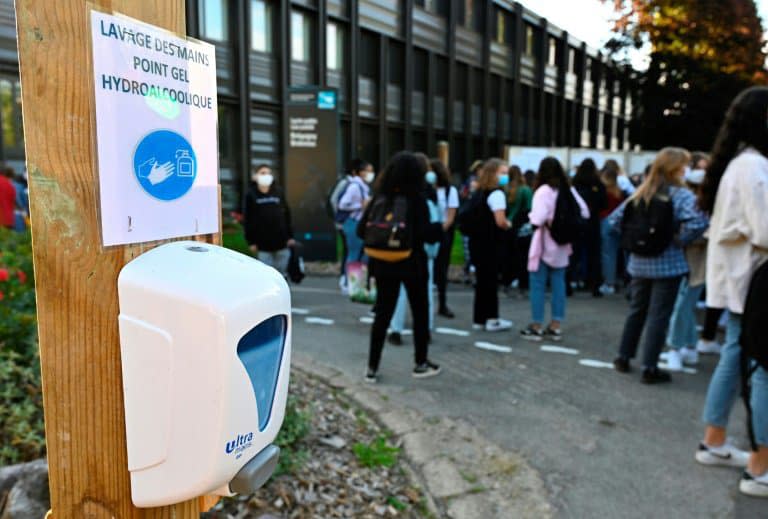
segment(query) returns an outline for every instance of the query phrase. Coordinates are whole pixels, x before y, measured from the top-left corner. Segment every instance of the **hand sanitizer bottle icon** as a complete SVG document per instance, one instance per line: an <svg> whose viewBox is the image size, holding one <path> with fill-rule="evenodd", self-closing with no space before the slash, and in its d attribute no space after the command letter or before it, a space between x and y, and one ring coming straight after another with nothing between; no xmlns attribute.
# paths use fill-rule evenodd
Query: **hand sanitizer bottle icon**
<svg viewBox="0 0 768 519"><path fill-rule="evenodd" d="M194 163L193 159L190 155L188 150L184 149L176 150L175 156L177 161L176 166L176 171L179 177L190 177L194 176Z"/></svg>

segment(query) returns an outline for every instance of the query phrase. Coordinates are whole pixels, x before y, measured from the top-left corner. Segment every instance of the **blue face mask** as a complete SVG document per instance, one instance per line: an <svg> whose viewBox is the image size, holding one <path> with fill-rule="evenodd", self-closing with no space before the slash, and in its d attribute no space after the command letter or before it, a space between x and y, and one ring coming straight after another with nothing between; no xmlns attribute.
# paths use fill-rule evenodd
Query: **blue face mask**
<svg viewBox="0 0 768 519"><path fill-rule="evenodd" d="M508 174L503 174L498 177L498 185L501 187L508 185L510 179Z"/></svg>
<svg viewBox="0 0 768 519"><path fill-rule="evenodd" d="M432 185L435 185L437 181L437 176L435 172L433 171L430 171L426 172L425 177L426 182Z"/></svg>

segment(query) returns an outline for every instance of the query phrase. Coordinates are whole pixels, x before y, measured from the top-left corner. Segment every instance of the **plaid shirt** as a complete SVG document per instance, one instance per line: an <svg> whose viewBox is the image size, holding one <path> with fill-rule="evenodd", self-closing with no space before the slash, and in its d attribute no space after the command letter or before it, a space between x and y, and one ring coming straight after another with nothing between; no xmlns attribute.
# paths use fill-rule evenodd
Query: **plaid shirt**
<svg viewBox="0 0 768 519"><path fill-rule="evenodd" d="M708 217L697 208L695 195L689 189L677 187L669 187L674 210L675 226L678 230L676 237L673 241L659 256L647 257L630 254L627 270L631 276L636 278L659 279L681 276L688 273L689 269L684 252L684 247L703 235L709 226ZM608 223L614 234L620 234L624 210L627 200L608 217Z"/></svg>

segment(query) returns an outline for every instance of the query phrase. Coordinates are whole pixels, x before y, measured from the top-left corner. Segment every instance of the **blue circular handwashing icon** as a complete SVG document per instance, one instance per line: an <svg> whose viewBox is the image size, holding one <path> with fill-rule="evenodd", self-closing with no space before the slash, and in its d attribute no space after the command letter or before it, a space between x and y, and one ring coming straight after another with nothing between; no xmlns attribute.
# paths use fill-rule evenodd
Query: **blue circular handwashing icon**
<svg viewBox="0 0 768 519"><path fill-rule="evenodd" d="M139 183L150 196L165 201L171 201L182 197L189 191L194 183L197 172L196 156L190 144L184 137L177 133L169 130L157 130L145 136L139 143L133 155L134 172Z"/></svg>

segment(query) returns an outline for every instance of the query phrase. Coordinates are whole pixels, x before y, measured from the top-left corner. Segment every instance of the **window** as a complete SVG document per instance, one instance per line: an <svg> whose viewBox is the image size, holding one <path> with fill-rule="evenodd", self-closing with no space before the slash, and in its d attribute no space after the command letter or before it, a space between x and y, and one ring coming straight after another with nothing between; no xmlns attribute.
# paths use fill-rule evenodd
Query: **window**
<svg viewBox="0 0 768 519"><path fill-rule="evenodd" d="M549 38L548 45L548 64L552 66L557 66L557 40L554 38Z"/></svg>
<svg viewBox="0 0 768 519"><path fill-rule="evenodd" d="M525 30L525 54L532 56L534 55L535 40L535 36L534 29L530 25L526 25Z"/></svg>
<svg viewBox="0 0 768 519"><path fill-rule="evenodd" d="M509 13L502 9L496 9L496 35L495 39L498 44L513 46L513 20Z"/></svg>
<svg viewBox="0 0 768 519"><path fill-rule="evenodd" d="M327 68L330 70L344 70L344 56L343 33L342 28L335 23L329 22L327 26L326 43L326 50Z"/></svg>
<svg viewBox="0 0 768 519"><path fill-rule="evenodd" d="M308 16L298 10L291 13L291 59L294 61L307 63L310 62L311 51L310 47L311 43L311 22Z"/></svg>
<svg viewBox="0 0 768 519"><path fill-rule="evenodd" d="M229 37L227 9L226 0L199 0L198 6L199 10L200 28L201 36L206 39L217 41L227 41Z"/></svg>
<svg viewBox="0 0 768 519"><path fill-rule="evenodd" d="M484 7L482 0L462 0L459 5L459 18L464 27L480 32L483 32L483 15L482 11Z"/></svg>
<svg viewBox="0 0 768 519"><path fill-rule="evenodd" d="M272 51L272 5L264 0L252 0L251 7L251 48L256 51L268 53Z"/></svg>
<svg viewBox="0 0 768 519"><path fill-rule="evenodd" d="M570 48L572 49L569 49L568 68L568 72L572 74L574 74L576 69L576 54L575 49Z"/></svg>
<svg viewBox="0 0 768 519"><path fill-rule="evenodd" d="M444 16L447 16L448 10L448 0L416 0L415 4L418 6L423 8L427 11Z"/></svg>

